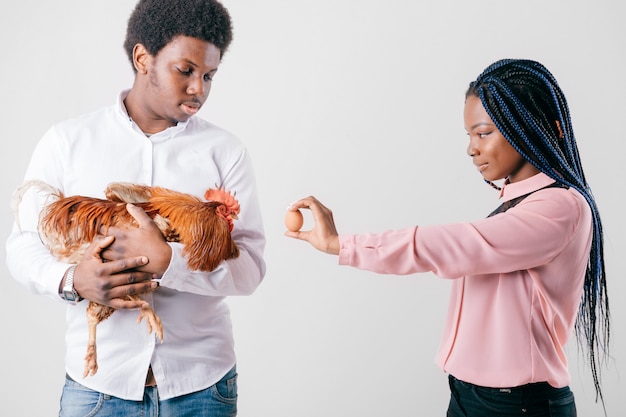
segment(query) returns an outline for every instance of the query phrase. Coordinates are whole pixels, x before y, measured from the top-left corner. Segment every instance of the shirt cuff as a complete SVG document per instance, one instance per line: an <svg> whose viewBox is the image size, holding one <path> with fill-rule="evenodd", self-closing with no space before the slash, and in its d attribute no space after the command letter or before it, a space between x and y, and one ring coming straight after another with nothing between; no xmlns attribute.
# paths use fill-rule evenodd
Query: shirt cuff
<svg viewBox="0 0 626 417"><path fill-rule="evenodd" d="M350 265L351 260L352 256L353 239L353 235L339 235L340 251L339 249L338 265Z"/></svg>

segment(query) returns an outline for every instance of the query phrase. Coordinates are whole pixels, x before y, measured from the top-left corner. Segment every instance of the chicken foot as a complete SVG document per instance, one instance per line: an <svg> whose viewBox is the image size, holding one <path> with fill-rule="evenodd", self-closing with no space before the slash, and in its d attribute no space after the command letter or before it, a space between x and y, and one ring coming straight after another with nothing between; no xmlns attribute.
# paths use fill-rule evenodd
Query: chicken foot
<svg viewBox="0 0 626 417"><path fill-rule="evenodd" d="M86 311L88 330L88 337L87 352L85 358L85 365L83 374L83 378L95 375L98 369L97 359L96 338L96 329L98 324L109 317L116 309L92 302L91 301ZM161 320L152 308L147 304L140 309L140 313L137 321L139 324L145 317L149 333L155 332L161 343L163 342L163 329Z"/></svg>
<svg viewBox="0 0 626 417"><path fill-rule="evenodd" d="M163 342L163 329L161 321L159 317L150 306L146 305L147 306L141 308L139 316L137 320L138 323L142 321L145 317L149 332L150 334L154 330L161 343Z"/></svg>

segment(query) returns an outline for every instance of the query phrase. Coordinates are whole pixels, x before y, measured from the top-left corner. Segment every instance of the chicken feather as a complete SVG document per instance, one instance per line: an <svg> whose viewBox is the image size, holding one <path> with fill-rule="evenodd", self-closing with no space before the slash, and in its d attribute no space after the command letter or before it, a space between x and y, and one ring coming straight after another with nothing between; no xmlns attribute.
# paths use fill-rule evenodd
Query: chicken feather
<svg viewBox="0 0 626 417"><path fill-rule="evenodd" d="M42 211L38 226L41 239L55 257L66 262L76 264L82 260L86 249L99 233L106 233L107 227L138 227L137 223L126 209L126 203L132 203L140 207L152 218L167 241L183 243L183 253L191 270L212 271L223 261L239 256L239 250L232 237L233 223L240 211L239 204L233 195L221 188L209 189L204 194L206 202L194 196L165 188L118 182L109 184L105 191L106 199L82 196L65 197L61 191L41 181L31 180L23 184L15 193L13 204L18 226L17 206L28 189L34 187L47 193L51 202L47 202ZM114 313L114 308L90 301L86 311L89 332L87 352L83 377L96 374L98 368L96 346L96 325ZM162 342L163 333L161 320L148 304L139 311L138 323L145 318L150 334L153 330ZM139 295L128 295L127 299L139 300Z"/></svg>

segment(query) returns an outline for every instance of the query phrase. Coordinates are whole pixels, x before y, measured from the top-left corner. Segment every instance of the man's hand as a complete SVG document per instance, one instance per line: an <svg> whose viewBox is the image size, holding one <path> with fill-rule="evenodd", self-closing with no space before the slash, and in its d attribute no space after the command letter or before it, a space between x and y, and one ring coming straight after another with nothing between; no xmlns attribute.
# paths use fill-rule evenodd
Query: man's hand
<svg viewBox="0 0 626 417"><path fill-rule="evenodd" d="M171 248L154 222L142 209L132 204L127 204L127 210L135 219L140 227L123 228L121 227L110 227L107 232L107 236L113 236L116 240L102 251L102 258L108 261L117 261L130 258L143 257L147 257L147 263L136 266L136 271L148 272L161 277L165 272L169 266L171 259Z"/></svg>
<svg viewBox="0 0 626 417"><path fill-rule="evenodd" d="M137 269L149 263L147 257L143 256L129 257L107 262L102 259L102 252L114 242L115 238L111 236L98 236L86 250L84 259L76 267L74 278L74 287L80 296L94 302L118 309L129 309L145 307L146 302L140 300L132 301L125 299L125 296L148 292L158 288L158 283L151 281L157 276L148 272L142 272Z"/></svg>

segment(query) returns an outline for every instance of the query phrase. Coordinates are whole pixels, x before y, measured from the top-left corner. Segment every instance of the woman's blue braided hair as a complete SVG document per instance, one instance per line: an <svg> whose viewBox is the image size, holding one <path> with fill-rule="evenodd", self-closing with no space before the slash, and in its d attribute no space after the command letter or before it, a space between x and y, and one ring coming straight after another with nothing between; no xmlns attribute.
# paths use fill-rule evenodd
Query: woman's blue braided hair
<svg viewBox="0 0 626 417"><path fill-rule="evenodd" d="M585 177L572 127L570 114L566 99L555 78L542 64L531 60L515 59L504 59L491 64L469 87L466 96L478 96L491 119L510 144L531 164L557 182L573 188L583 195L591 208L593 219L593 238L585 278L583 292L576 323L576 334L580 345L586 347L597 396L603 401L598 373L599 363L608 353L610 330L610 319L605 268L602 222L594 197Z"/></svg>

